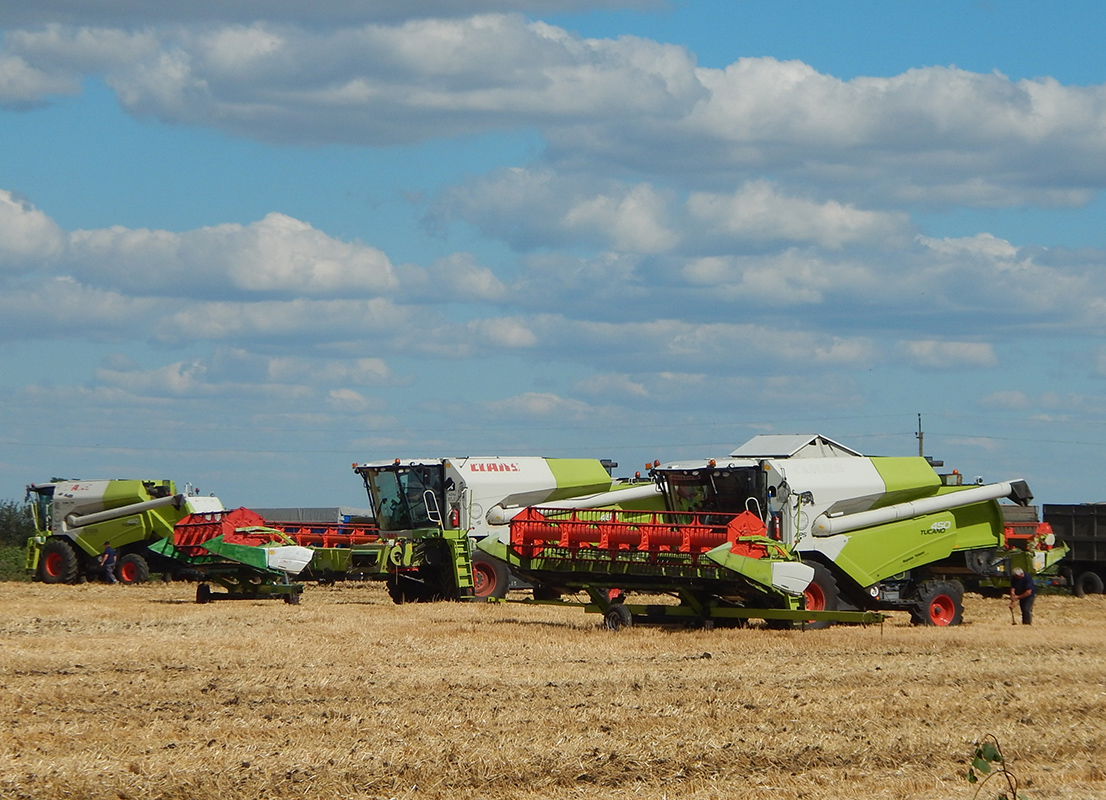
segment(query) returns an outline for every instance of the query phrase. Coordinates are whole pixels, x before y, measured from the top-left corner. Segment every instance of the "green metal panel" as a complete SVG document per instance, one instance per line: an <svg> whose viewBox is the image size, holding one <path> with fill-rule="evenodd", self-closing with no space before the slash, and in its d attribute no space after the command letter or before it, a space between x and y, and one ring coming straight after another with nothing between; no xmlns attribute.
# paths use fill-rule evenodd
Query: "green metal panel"
<svg viewBox="0 0 1106 800"><path fill-rule="evenodd" d="M885 494L873 504L873 509L934 495L942 485L940 478L926 460L921 457L875 457L870 459L886 487Z"/></svg>
<svg viewBox="0 0 1106 800"><path fill-rule="evenodd" d="M89 555L98 556L108 544L117 549L126 545L151 539L158 539L171 535L176 521L183 517L183 513L170 505L115 520L111 520L82 528L81 534L75 538L76 544Z"/></svg>
<svg viewBox="0 0 1106 800"><path fill-rule="evenodd" d="M203 548L211 553L266 572L270 572L266 555L266 548L262 546L226 543L223 539L223 535L219 535L202 543Z"/></svg>
<svg viewBox="0 0 1106 800"><path fill-rule="evenodd" d="M996 520L988 506L998 507L996 503L980 503L968 507L931 514L843 534L849 540L834 561L847 574L863 586L868 586L911 569L945 559L955 550L1001 546L1001 519Z"/></svg>
<svg viewBox="0 0 1106 800"><path fill-rule="evenodd" d="M986 501L950 510L956 522L956 540L953 550L958 550L999 547L1003 544L1004 523L1001 507L997 501ZM960 487L947 487L938 493L941 495L955 493Z"/></svg>
<svg viewBox="0 0 1106 800"><path fill-rule="evenodd" d="M761 587L766 591L782 595L782 593L772 587L772 565L778 559L766 558L752 558L731 552L731 546L727 543L705 553L706 557L726 568L742 576Z"/></svg>
<svg viewBox="0 0 1106 800"><path fill-rule="evenodd" d="M350 570L354 549L349 547L312 547L314 554L308 569L313 573L344 573Z"/></svg>
<svg viewBox="0 0 1106 800"><path fill-rule="evenodd" d="M547 459L548 466L554 477L557 487L547 499L551 501L608 491L612 485L612 479L600 462L594 459Z"/></svg>

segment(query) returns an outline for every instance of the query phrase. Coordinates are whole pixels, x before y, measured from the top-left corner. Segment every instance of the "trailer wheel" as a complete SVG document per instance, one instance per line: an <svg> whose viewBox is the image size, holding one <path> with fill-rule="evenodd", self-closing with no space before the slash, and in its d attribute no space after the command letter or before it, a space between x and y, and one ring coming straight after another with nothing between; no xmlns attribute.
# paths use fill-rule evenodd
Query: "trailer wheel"
<svg viewBox="0 0 1106 800"><path fill-rule="evenodd" d="M1084 597L1089 594L1101 594L1104 590L1104 583L1101 577L1097 573L1090 571L1084 571L1077 576L1073 582L1073 594L1078 597Z"/></svg>
<svg viewBox="0 0 1106 800"><path fill-rule="evenodd" d="M604 615L604 624L607 629L612 631L616 631L632 626L632 616L630 611L623 603L616 603L607 610Z"/></svg>
<svg viewBox="0 0 1106 800"><path fill-rule="evenodd" d="M920 625L944 627L962 624L964 587L957 581L943 581L931 580L921 584L912 614L912 623Z"/></svg>
<svg viewBox="0 0 1106 800"><path fill-rule="evenodd" d="M67 540L56 538L51 538L44 544L39 565L39 577L42 582L50 584L72 584L77 582L79 570L79 561L75 550Z"/></svg>
<svg viewBox="0 0 1106 800"><path fill-rule="evenodd" d="M510 581L510 573L506 564L482 553L475 553L472 562L473 587L475 597L482 599L493 597L499 599L506 597Z"/></svg>
<svg viewBox="0 0 1106 800"><path fill-rule="evenodd" d="M147 582L150 577L150 568L145 558L137 553L129 553L120 557L117 563L115 572L119 581L124 584L135 584Z"/></svg>
<svg viewBox="0 0 1106 800"><path fill-rule="evenodd" d="M836 579L830 570L822 564L815 562L810 564L814 570L814 578L804 592L804 610L827 611L837 611L839 606L839 591ZM806 621L805 628L810 629L825 629L834 623L824 620Z"/></svg>

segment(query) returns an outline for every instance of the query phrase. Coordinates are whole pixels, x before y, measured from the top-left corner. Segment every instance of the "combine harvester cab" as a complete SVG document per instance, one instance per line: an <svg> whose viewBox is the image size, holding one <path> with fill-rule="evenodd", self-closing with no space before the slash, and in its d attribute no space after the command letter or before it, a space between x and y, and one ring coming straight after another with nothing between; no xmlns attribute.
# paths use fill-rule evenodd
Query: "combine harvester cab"
<svg viewBox="0 0 1106 800"><path fill-rule="evenodd" d="M525 586L511 572L506 563L472 547L474 543L505 530L510 516L530 504L601 494L609 504L623 501L660 508L660 497L652 481L629 483L611 479L609 462L591 459L550 459L538 457L465 457L368 462L353 466L366 487L380 534L379 576L386 579L390 595L396 603L504 597L511 586Z"/></svg>
<svg viewBox="0 0 1106 800"><path fill-rule="evenodd" d="M1022 480L972 486L949 485L923 457L867 457L826 437L814 435L772 435L755 437L726 458L668 464L653 470L670 509L726 513L749 511L764 522L768 535L802 558L816 572L803 597L807 610L867 609L909 611L915 623L944 626L962 621L963 579L979 577L978 565L998 552L1021 551L1013 560L1030 571L1042 561L1029 551L1045 540L1034 539L1031 548L1016 536L1007 537L999 498L1026 505L1033 497Z"/></svg>

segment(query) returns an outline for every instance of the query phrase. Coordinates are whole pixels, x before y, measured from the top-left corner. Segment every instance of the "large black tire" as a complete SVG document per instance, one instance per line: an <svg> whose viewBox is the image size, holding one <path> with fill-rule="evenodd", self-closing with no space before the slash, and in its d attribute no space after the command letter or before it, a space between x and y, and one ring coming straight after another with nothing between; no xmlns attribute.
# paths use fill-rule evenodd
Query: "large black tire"
<svg viewBox="0 0 1106 800"><path fill-rule="evenodd" d="M964 587L957 581L930 580L922 583L919 587L911 614L913 623L919 625L945 627L962 624Z"/></svg>
<svg viewBox="0 0 1106 800"><path fill-rule="evenodd" d="M51 538L44 544L39 560L38 577L42 582L50 584L73 584L78 581L80 564L76 551L68 540L60 538Z"/></svg>
<svg viewBox="0 0 1106 800"><path fill-rule="evenodd" d="M1078 597L1084 597L1089 594L1101 594L1104 590L1104 582L1100 575L1092 571L1084 571L1074 578L1073 583L1073 594Z"/></svg>
<svg viewBox="0 0 1106 800"><path fill-rule="evenodd" d="M631 627L633 623L631 612L627 607L620 602L610 606L610 607L604 615L604 625L608 630L617 631L626 628Z"/></svg>
<svg viewBox="0 0 1106 800"><path fill-rule="evenodd" d="M436 602L448 599L441 587L442 581L436 571L428 565L423 565L418 572L418 577L412 576L402 573L390 576L387 581L387 588L389 595L395 604Z"/></svg>
<svg viewBox="0 0 1106 800"><path fill-rule="evenodd" d="M502 599L506 597L509 588L510 578L510 572L508 567L505 563L482 552L476 552L472 558L472 568L474 596L479 599L493 598Z"/></svg>
<svg viewBox="0 0 1106 800"><path fill-rule="evenodd" d="M150 577L150 569L148 563L144 557L136 553L128 553L118 559L115 570L116 576L120 583L127 584L137 584L147 582Z"/></svg>
<svg viewBox="0 0 1106 800"><path fill-rule="evenodd" d="M414 598L405 591L407 581L398 576L393 576L388 578L386 585L388 593L394 604L399 605L414 601Z"/></svg>
<svg viewBox="0 0 1106 800"><path fill-rule="evenodd" d="M816 561L810 564L814 569L814 577L809 586L804 592L804 610L833 611L838 610L840 602L840 595L836 578L828 568ZM805 623L807 629L822 629L832 626L832 622L824 620L812 620Z"/></svg>

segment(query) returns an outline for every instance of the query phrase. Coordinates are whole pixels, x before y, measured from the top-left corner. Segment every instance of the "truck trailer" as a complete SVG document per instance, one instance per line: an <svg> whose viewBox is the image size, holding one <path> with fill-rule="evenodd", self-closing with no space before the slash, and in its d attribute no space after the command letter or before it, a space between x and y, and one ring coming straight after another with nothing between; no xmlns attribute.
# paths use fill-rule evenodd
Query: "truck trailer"
<svg viewBox="0 0 1106 800"><path fill-rule="evenodd" d="M1043 504L1042 517L1050 526L1058 542L1066 546L1071 551L1061 566L1061 574L1065 582L1076 596L1082 597L1089 594L1102 594L1106 585L1106 504L1100 503L1080 504Z"/></svg>

